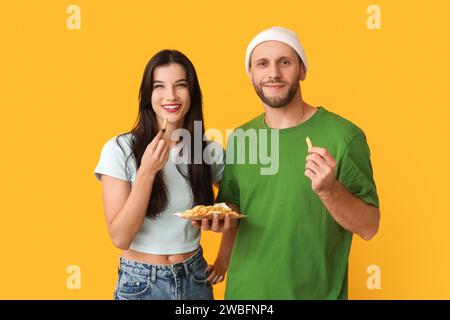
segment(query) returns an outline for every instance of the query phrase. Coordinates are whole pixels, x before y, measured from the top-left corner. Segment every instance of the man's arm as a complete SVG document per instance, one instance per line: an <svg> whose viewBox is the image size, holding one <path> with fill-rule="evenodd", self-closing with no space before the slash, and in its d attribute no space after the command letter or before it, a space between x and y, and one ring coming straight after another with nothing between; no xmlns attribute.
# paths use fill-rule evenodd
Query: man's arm
<svg viewBox="0 0 450 320"><path fill-rule="evenodd" d="M221 242L218 254L216 258L213 266L209 267L212 271L208 278L209 281L214 284L223 281L228 268L234 243L235 238L238 231L238 227L239 221L234 220L235 223L232 224L232 228L222 232ZM227 205L235 211L239 213L239 206L232 203L227 202Z"/></svg>
<svg viewBox="0 0 450 320"><path fill-rule="evenodd" d="M339 181L335 180L331 189L327 192L319 193L319 198L339 225L349 231L360 235L364 240L368 241L378 232L380 217L380 213L379 209L373 205L365 203L364 201L350 193Z"/></svg>
<svg viewBox="0 0 450 320"><path fill-rule="evenodd" d="M380 217L380 213L378 208L365 202L348 191L335 177L336 162L326 149L312 146L309 150L309 154L306 159L305 174L312 181L312 189L314 190L337 223L350 232L356 233L361 236L364 240L369 240L378 232Z"/></svg>
<svg viewBox="0 0 450 320"><path fill-rule="evenodd" d="M216 215L213 220L204 219L201 223L198 221L192 221L193 225L204 230L210 230L216 232L221 232L222 236L219 251L214 264L207 267L206 272L211 271L207 279L212 284L218 283L224 280L228 267L235 238L238 230L237 230L239 222L237 218L232 220L227 214L223 220L219 220ZM234 211L240 213L239 206L233 203L225 202Z"/></svg>

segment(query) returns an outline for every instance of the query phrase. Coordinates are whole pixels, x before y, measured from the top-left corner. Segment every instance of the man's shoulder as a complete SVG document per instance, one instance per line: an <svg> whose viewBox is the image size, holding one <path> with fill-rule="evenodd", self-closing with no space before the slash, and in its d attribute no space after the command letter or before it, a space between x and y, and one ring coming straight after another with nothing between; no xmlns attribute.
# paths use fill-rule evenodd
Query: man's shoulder
<svg viewBox="0 0 450 320"><path fill-rule="evenodd" d="M260 128L261 117L265 116L263 115L265 114L261 114L257 116L243 124L237 127L234 131L238 130L240 129L245 131L249 129L256 129Z"/></svg>
<svg viewBox="0 0 450 320"><path fill-rule="evenodd" d="M364 134L362 129L354 123L348 119L340 115L322 107L323 111L324 111L321 120L321 126L327 127L327 131L330 130L334 132L332 133L339 136L342 138L352 138L359 134Z"/></svg>

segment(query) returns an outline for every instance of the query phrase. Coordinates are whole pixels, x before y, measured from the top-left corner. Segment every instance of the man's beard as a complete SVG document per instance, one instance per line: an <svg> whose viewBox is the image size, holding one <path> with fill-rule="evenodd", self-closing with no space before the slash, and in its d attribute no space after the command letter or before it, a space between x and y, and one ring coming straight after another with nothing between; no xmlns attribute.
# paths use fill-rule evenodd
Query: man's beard
<svg viewBox="0 0 450 320"><path fill-rule="evenodd" d="M265 96L263 91L262 86L268 83L275 84L283 84L280 82L274 82L271 81L263 83L263 85L257 85L253 83L256 92L259 97L264 103L270 107L275 108L281 108L287 106L292 100L296 94L299 88L299 84L296 82L291 86L290 86L288 91L286 95L281 97L274 97L270 98Z"/></svg>

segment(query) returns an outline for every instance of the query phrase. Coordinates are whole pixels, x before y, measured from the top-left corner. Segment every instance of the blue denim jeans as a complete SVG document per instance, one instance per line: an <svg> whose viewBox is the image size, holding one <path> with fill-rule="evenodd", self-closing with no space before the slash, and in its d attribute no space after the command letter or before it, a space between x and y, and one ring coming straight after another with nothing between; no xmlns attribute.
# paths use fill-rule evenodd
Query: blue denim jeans
<svg viewBox="0 0 450 320"><path fill-rule="evenodd" d="M114 294L114 300L214 300L212 285L206 280L207 276L205 270L207 267L207 263L203 256L202 248L200 247L193 256L182 262L170 265L152 265L128 260L122 257L120 259L118 282Z"/></svg>

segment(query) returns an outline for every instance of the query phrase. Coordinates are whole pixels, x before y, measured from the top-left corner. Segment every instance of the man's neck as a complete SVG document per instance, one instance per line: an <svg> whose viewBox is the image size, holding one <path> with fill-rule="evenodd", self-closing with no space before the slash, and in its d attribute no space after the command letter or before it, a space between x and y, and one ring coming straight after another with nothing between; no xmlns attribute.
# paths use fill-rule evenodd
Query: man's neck
<svg viewBox="0 0 450 320"><path fill-rule="evenodd" d="M280 108L273 108L268 106L264 104L265 112L265 121L267 125L271 128L276 129L283 129L293 127L302 123L309 119L315 112L316 108L309 105L305 102L298 96L295 96L291 102L287 106Z"/></svg>

